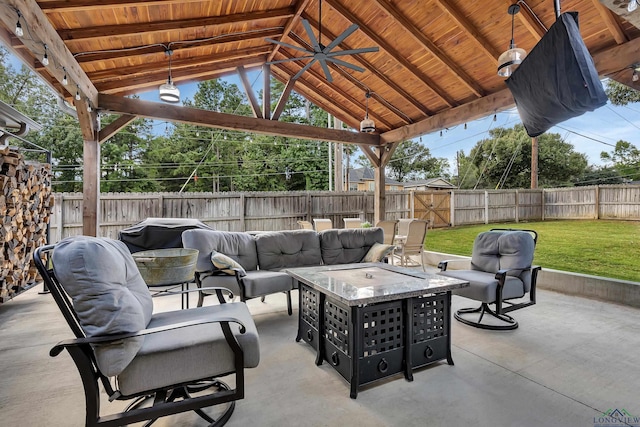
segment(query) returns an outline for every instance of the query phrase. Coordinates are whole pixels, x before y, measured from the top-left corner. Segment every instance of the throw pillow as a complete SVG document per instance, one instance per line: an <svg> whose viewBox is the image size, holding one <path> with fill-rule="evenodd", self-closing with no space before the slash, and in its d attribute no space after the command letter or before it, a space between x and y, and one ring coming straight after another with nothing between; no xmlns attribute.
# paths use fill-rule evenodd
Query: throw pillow
<svg viewBox="0 0 640 427"><path fill-rule="evenodd" d="M214 267L219 270L229 275L235 275L236 270L239 276L246 276L246 272L242 266L237 262L228 256L216 251L212 251L211 256L211 261Z"/></svg>
<svg viewBox="0 0 640 427"><path fill-rule="evenodd" d="M391 245L381 244L376 242L371 247L361 262L380 262L387 256L395 249L395 245Z"/></svg>

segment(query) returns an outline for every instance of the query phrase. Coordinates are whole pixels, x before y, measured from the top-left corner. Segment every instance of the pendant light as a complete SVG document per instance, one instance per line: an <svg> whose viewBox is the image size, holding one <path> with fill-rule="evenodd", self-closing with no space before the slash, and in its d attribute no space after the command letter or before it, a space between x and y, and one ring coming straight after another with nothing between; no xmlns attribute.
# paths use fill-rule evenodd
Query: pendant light
<svg viewBox="0 0 640 427"><path fill-rule="evenodd" d="M368 90L365 96L366 98L366 111L364 119L361 121L360 126L360 131L363 132L367 133L371 133L375 131L375 124L373 120L369 118L368 113L368 101L371 96L369 91Z"/></svg>
<svg viewBox="0 0 640 427"><path fill-rule="evenodd" d="M498 59L498 75L502 77L509 77L513 72L522 62L526 55L526 51L521 48L517 48L514 39L514 26L515 14L519 13L521 7L517 4L513 4L509 6L508 11L512 18L511 35L511 39L509 49L500 55Z"/></svg>
<svg viewBox="0 0 640 427"><path fill-rule="evenodd" d="M180 100L180 91L173 83L171 75L171 57L174 52L170 49L166 49L165 53L169 58L169 71L167 83L160 85L159 90L159 96L161 100L166 102L173 103L178 103Z"/></svg>

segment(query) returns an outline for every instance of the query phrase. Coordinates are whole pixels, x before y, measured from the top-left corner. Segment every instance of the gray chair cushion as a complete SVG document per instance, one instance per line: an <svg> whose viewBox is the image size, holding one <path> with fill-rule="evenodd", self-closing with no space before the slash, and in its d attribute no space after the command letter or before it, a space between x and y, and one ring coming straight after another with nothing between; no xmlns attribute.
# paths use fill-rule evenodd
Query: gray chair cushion
<svg viewBox="0 0 640 427"><path fill-rule="evenodd" d="M199 249L198 261L195 269L200 272L212 270L211 255L211 251L216 251L228 256L242 265L243 268L248 271L257 269L258 261L254 237L247 233L196 229L192 230L187 230L182 233L183 244L185 248Z"/></svg>
<svg viewBox="0 0 640 427"><path fill-rule="evenodd" d="M201 283L203 288L221 287L227 289L237 296L241 295L239 285L235 276L231 276L226 274L219 274L211 276L207 275L201 278ZM215 294L215 290L204 290L203 293L209 295Z"/></svg>
<svg viewBox="0 0 640 427"><path fill-rule="evenodd" d="M55 275L71 298L80 323L87 336L100 336L141 330L146 328L152 315L153 305L149 290L141 276L134 260L126 245L121 241L83 236L66 238L56 245L53 254L53 262ZM115 344L95 346L95 353L98 366L105 375L111 376L119 374L135 356L142 344L142 338L133 338Z"/></svg>
<svg viewBox="0 0 640 427"><path fill-rule="evenodd" d="M352 263L360 263L374 243L383 243L384 235L382 228L374 227L375 228L351 229L336 229L326 230L319 233L322 259L324 264L329 265Z"/></svg>
<svg viewBox="0 0 640 427"><path fill-rule="evenodd" d="M455 290L451 293L490 304L495 302L496 298L496 289L499 283L495 278L495 273L490 273L471 270L445 270L438 274L467 281L471 286ZM502 299L504 300L523 297L525 293L524 284L519 278L515 277L507 276L503 290Z"/></svg>
<svg viewBox="0 0 640 427"><path fill-rule="evenodd" d="M250 298L253 297L266 295L279 292L285 292L293 289L293 278L284 272L264 270L259 270L255 271L248 271L246 276L241 279L245 290L245 296Z"/></svg>
<svg viewBox="0 0 640 427"><path fill-rule="evenodd" d="M141 348L133 360L117 378L120 391L127 395L172 385L220 375L234 371L234 355L226 342L219 323L207 323L200 325L147 335ZM240 334L238 325L234 323L229 324L244 353L244 367L249 368L257 366L260 358L258 333L245 303L228 303L226 304L154 314L149 324L150 328L191 321L227 317L236 318L246 326L246 333Z"/></svg>
<svg viewBox="0 0 640 427"><path fill-rule="evenodd" d="M310 230L291 230L293 231L261 233L255 236L256 246L259 264L261 270L280 270L286 268L293 267L316 266L321 264L322 260L320 250L320 242L318 234L314 231Z"/></svg>

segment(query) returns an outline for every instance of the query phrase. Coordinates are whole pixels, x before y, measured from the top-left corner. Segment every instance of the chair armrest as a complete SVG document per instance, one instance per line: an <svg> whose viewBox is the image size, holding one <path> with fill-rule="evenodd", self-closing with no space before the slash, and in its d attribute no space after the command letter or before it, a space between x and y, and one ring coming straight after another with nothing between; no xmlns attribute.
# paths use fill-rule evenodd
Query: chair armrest
<svg viewBox="0 0 640 427"><path fill-rule="evenodd" d="M529 270L529 271L537 273L541 268L540 266L529 266L531 267L521 268L502 269L497 272L495 276L495 279L499 281L499 286L503 286L506 276L509 272L518 271L525 271Z"/></svg>
<svg viewBox="0 0 640 427"><path fill-rule="evenodd" d="M198 292L204 290L215 290L226 291L231 294L233 294L231 290L227 288L223 287L205 287L203 288L197 288L182 290L171 290L163 291L160 293L153 295L153 297L161 297L173 295L178 295L193 292Z"/></svg>
<svg viewBox="0 0 640 427"><path fill-rule="evenodd" d="M440 268L441 271L446 271L449 263L460 262L469 262L469 260L467 259L452 259L448 260L443 260L439 262L437 267Z"/></svg>
<svg viewBox="0 0 640 427"><path fill-rule="evenodd" d="M227 323L231 322L240 325L240 333L243 334L246 332L246 327L240 320L232 317L222 317L205 320L196 320L151 328L133 332L117 334L79 338L61 341L52 348L49 353L51 357L55 357L62 352L62 350L68 347L91 345L92 344L105 344L130 338L143 336L156 333L165 332L171 330L211 323Z"/></svg>

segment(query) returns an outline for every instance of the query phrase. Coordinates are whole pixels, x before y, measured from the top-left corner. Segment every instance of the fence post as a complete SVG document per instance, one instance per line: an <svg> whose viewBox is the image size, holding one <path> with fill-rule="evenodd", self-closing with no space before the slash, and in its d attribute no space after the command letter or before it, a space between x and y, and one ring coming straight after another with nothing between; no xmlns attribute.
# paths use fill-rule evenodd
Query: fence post
<svg viewBox="0 0 640 427"><path fill-rule="evenodd" d="M515 191L515 222L518 223L519 223L519 192L517 188Z"/></svg>
<svg viewBox="0 0 640 427"><path fill-rule="evenodd" d="M454 190L450 191L450 226L453 227L455 226L455 199Z"/></svg>
<svg viewBox="0 0 640 427"><path fill-rule="evenodd" d="M489 196L488 191L485 190L484 192L485 200L485 224L489 224Z"/></svg>
<svg viewBox="0 0 640 427"><path fill-rule="evenodd" d="M546 211L545 202L545 191L543 188L540 192L541 196L541 210L542 208L541 216L541 220L544 221L545 219L545 209Z"/></svg>
<svg viewBox="0 0 640 427"><path fill-rule="evenodd" d="M245 197L244 193L241 193L240 196L240 202L239 200L240 206L240 231L246 231L246 226L245 222L246 212Z"/></svg>
<svg viewBox="0 0 640 427"><path fill-rule="evenodd" d="M595 219L599 219L600 198L600 187L598 184L595 188Z"/></svg>

